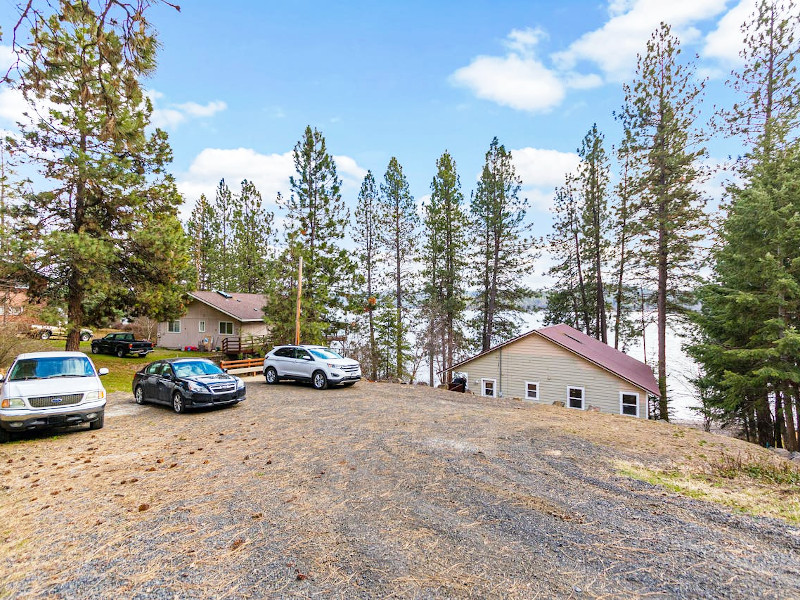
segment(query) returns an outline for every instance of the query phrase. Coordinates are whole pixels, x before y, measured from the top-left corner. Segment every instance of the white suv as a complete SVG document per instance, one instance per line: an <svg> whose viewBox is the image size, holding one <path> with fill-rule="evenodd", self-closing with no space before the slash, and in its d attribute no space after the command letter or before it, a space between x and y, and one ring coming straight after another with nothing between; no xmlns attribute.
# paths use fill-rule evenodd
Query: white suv
<svg viewBox="0 0 800 600"><path fill-rule="evenodd" d="M290 345L274 347L266 356L264 360L263 373L268 384L274 384L283 379L310 381L315 389L324 389L330 384L342 384L348 387L361 379L361 371L359 363L355 360L344 358L334 351L323 346L305 345L296 346Z"/></svg>
<svg viewBox="0 0 800 600"><path fill-rule="evenodd" d="M62 427L88 423L91 430L103 428L106 393L99 377L108 373L108 369L102 368L98 371L88 356L80 352L37 352L18 355L5 377L0 374L0 442L9 441L11 432L17 432L54 427Z"/></svg>

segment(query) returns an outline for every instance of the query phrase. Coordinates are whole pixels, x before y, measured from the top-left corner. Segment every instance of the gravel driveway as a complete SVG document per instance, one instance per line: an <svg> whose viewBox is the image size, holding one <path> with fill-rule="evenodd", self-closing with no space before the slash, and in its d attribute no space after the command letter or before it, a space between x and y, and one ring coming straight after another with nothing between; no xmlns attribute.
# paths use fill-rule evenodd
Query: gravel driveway
<svg viewBox="0 0 800 600"><path fill-rule="evenodd" d="M644 453L622 439L611 445L588 441L586 430L622 423L659 432L661 425L505 400L487 399L421 387L360 383L353 388L318 391L302 385L268 386L256 377L248 381L248 400L236 407L177 415L164 406L136 406L129 394L116 394L109 402L105 429L34 438L0 447L0 597L63 598L163 598L364 597L442 598L459 597L548 598L800 598L800 530L781 521L744 516L615 474L613 460L641 459Z"/></svg>

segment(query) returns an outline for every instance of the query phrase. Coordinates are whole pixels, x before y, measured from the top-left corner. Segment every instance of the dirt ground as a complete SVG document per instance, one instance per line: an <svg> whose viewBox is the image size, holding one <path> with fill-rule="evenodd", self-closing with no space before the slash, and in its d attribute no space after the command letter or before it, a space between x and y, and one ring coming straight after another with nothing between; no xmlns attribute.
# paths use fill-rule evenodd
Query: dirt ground
<svg viewBox="0 0 800 600"><path fill-rule="evenodd" d="M267 386L261 378L251 378L246 402L232 408L175 414L166 407L134 404L131 394L114 394L108 404L105 429L36 437L0 446L0 598L367 598L380 597L421 598L800 598L800 529L780 520L739 514L716 504L685 498L660 487L620 475L618 463L688 464L716 451L754 451L740 441L660 423L400 385L360 383L352 388L317 391L302 385Z"/></svg>

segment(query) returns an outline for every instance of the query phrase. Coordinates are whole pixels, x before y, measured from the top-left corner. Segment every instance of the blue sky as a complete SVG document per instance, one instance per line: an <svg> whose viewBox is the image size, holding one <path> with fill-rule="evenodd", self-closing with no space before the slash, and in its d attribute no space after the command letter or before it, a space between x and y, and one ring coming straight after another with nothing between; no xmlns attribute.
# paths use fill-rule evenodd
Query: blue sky
<svg viewBox="0 0 800 600"><path fill-rule="evenodd" d="M174 152L173 169L187 203L185 215L202 192L211 196L221 176L235 189L244 177L254 181L271 209L278 191L285 191L293 171L290 152L308 124L322 131L344 182L343 195L352 206L367 168L380 180L391 156L398 156L417 200L427 197L437 158L447 149L457 161L465 196L469 198L491 139L495 136L513 153L538 234L548 233L550 221L548 210L553 188L577 162L576 149L594 121L606 135L607 149L619 139L619 129L611 113L622 105L622 83L631 80L637 53L643 51L648 37L662 19L672 24L687 53L700 53L700 74L710 78L705 100L706 108L732 100L722 83L736 62L740 43L739 25L752 10L754 0L612 0L608 2L567 1L339 2L300 1L289 3L245 1L187 0L179 13L163 5L149 12L162 44L157 73L145 82L154 103L153 122L168 131ZM0 126L9 129L20 108L11 91L0 91ZM3 31L8 34L13 23L12 2L0 3ZM729 154L731 142L710 143L712 161Z"/></svg>

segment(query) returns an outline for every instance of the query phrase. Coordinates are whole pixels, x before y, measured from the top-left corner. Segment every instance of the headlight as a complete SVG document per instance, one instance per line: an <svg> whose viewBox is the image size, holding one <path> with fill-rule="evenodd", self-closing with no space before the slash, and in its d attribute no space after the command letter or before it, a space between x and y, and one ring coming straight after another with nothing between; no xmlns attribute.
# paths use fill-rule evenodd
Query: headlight
<svg viewBox="0 0 800 600"><path fill-rule="evenodd" d="M332 369L338 369L339 367L338 365L331 363L327 363L327 366Z"/></svg>
<svg viewBox="0 0 800 600"><path fill-rule="evenodd" d="M1 408L24 408L24 402L22 398L9 398L3 399L0 405Z"/></svg>
<svg viewBox="0 0 800 600"><path fill-rule="evenodd" d="M236 388L237 390L245 387L245 382L240 378L235 378L237 379Z"/></svg>
<svg viewBox="0 0 800 600"><path fill-rule="evenodd" d="M95 391L87 392L84 397L84 401L93 401L105 398L105 390Z"/></svg>
<svg viewBox="0 0 800 600"><path fill-rule="evenodd" d="M195 392L202 392L200 393L208 392L208 389L203 385L199 383L191 381L187 381L187 387L190 391Z"/></svg>

